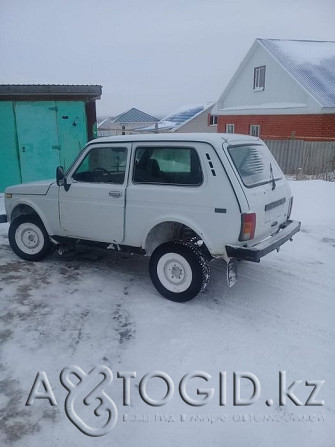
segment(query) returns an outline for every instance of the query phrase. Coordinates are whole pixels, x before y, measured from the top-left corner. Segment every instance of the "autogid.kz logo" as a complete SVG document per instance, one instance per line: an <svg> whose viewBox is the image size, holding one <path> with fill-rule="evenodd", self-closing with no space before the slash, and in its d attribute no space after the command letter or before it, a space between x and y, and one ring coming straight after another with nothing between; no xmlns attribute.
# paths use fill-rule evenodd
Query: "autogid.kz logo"
<svg viewBox="0 0 335 447"><path fill-rule="evenodd" d="M105 391L104 388L108 387L113 381L113 373L108 367L101 365L90 370L87 375L80 367L74 365L65 368L61 371L60 378L60 382L68 392L64 405L66 414L69 420L83 433L89 436L98 437L106 434L113 429L118 419L118 411L114 402ZM36 377L25 406L32 406L35 399L47 399L51 406L57 406L57 402L46 374L44 371L38 373ZM87 412L83 411L86 408L90 408L92 417L92 410L95 417L95 425L93 426L81 418L79 414L84 412L88 416Z"/></svg>
<svg viewBox="0 0 335 447"><path fill-rule="evenodd" d="M185 404L194 407L202 407L209 403L212 399L216 399L219 407L227 407L227 396L233 395L231 404L235 407L243 407L252 405L261 399L261 383L255 374L248 372L232 372L232 393L227 393L227 372L219 372L216 379L206 372L202 371L195 371L185 374L176 387L171 377L163 371L153 371L143 376L139 382L138 393L142 401L150 407L161 407L165 405L174 397L176 388L180 397ZM105 435L114 428L118 420L118 410L116 404L109 395L110 390L113 379L113 373L107 366L101 365L92 369L87 373L79 367L75 365L63 368L60 374L60 381L67 392L64 404L65 412L69 420L84 434L95 437ZM268 408L275 404L281 407L291 404L298 406L322 406L326 403L318 397L325 380L304 380L288 381L286 371L279 371L279 386L276 399L274 395L266 398L262 396L262 400ZM47 376L43 370L37 373L25 406L33 406L36 399L43 399L48 400L51 406L57 406L57 401ZM123 381L117 381L122 387L122 407L131 407L131 381L137 376L135 371L119 371L116 376ZM147 388L152 379L160 379L159 399L149 395ZM248 392L242 392L242 384L245 380L251 385ZM137 419L123 414L123 422ZM195 386L200 381L208 383L208 386ZM179 420L183 422L187 420L187 415L182 414ZM209 386L213 378L217 387ZM201 420L192 414L191 420ZM305 387L311 387L307 395ZM236 414L231 419L236 422ZM169 420L175 420L173 414ZM269 420L269 416L265 416L265 420ZM223 420L228 420L226 414ZM303 394L306 400L301 399Z"/></svg>
<svg viewBox="0 0 335 447"><path fill-rule="evenodd" d="M80 368L76 366L65 368L61 371L60 379L62 384L68 390L68 394L65 400L65 410L68 417L75 426L84 433L91 436L100 436L105 434L111 430L116 424L118 416L117 408L114 402L104 391L104 387L112 383L113 377L112 371L107 366L101 366L94 368L87 374ZM76 400L82 403L86 406L91 406L99 402L94 411L96 417L101 419L106 418L101 427L92 427L83 421L76 412L75 405ZM101 382L95 385L96 378L102 374L103 378ZM80 383L74 383L71 379L71 375L76 376Z"/></svg>

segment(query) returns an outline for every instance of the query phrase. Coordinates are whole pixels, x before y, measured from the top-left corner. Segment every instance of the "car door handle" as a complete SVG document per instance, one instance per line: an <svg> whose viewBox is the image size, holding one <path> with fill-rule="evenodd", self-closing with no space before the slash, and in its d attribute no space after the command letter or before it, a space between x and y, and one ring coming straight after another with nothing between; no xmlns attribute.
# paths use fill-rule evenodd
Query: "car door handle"
<svg viewBox="0 0 335 447"><path fill-rule="evenodd" d="M110 191L109 194L109 196L116 198L120 197L122 196L122 192L120 191Z"/></svg>

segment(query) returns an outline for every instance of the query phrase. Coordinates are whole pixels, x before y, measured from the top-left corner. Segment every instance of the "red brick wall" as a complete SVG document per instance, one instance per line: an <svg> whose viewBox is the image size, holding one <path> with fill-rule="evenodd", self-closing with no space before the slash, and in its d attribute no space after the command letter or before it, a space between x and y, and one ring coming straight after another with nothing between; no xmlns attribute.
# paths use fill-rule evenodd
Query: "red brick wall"
<svg viewBox="0 0 335 447"><path fill-rule="evenodd" d="M288 139L292 137L292 132L294 132L294 138L297 139L323 141L335 140L335 114L321 114L317 115L228 115L218 116L218 123L217 132L225 132L226 128L226 124L235 124L235 133L246 134L250 134L250 125L260 125L260 137L263 139Z"/></svg>

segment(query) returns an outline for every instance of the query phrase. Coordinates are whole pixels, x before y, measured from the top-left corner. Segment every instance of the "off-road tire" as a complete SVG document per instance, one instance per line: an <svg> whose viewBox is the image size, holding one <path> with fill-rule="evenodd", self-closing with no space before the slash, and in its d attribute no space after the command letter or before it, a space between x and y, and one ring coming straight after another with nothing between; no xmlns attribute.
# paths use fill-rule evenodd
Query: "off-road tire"
<svg viewBox="0 0 335 447"><path fill-rule="evenodd" d="M164 243L155 249L151 256L149 266L150 276L153 284L159 293L166 298L172 301L179 302L185 302L191 300L204 290L209 280L210 274L210 268L207 260L201 249L190 243L181 241L174 241Z"/></svg>
<svg viewBox="0 0 335 447"><path fill-rule="evenodd" d="M45 228L41 220L38 216L31 214L26 214L18 217L13 220L10 225L8 235L10 245L14 252L22 259L30 261L40 261L52 251L53 245Z"/></svg>

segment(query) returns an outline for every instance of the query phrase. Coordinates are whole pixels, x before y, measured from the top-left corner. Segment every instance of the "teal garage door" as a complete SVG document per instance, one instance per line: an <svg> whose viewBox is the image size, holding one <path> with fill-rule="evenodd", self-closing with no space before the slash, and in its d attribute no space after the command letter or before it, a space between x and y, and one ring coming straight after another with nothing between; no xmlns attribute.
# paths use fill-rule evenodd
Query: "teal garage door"
<svg viewBox="0 0 335 447"><path fill-rule="evenodd" d="M4 191L5 187L16 184L21 182L20 165L17 144L15 119L13 102L9 101L0 101L0 192Z"/></svg>
<svg viewBox="0 0 335 447"><path fill-rule="evenodd" d="M21 168L22 182L34 181L44 179L55 178L55 169L60 163L60 145L57 126L57 110L55 102L49 101L44 102L17 102L15 105L15 111L17 123L18 148Z"/></svg>
<svg viewBox="0 0 335 447"><path fill-rule="evenodd" d="M78 101L57 101L57 115L58 119L57 121L58 131L61 149L60 150L60 164L67 170L87 142L87 125L85 107L85 103Z"/></svg>

